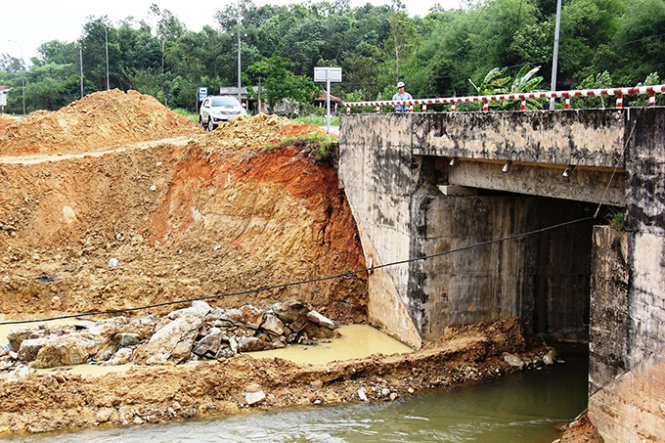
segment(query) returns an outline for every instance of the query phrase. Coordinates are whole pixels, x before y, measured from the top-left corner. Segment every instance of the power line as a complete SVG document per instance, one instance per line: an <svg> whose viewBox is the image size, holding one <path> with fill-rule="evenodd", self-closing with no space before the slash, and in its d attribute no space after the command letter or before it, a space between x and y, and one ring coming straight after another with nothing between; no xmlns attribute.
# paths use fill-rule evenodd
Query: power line
<svg viewBox="0 0 665 443"><path fill-rule="evenodd" d="M593 220L596 216L589 216L527 232L465 246L433 254L403 260L347 272L326 277L319 277L311 279L254 288L236 292L217 294L208 296L165 302L137 307L111 310L64 315L42 319L23 320L0 322L0 326L13 325L68 319L132 312L198 301L202 301L249 294L307 284L320 282L352 276L360 273L373 271L385 268L438 257L510 240L518 239L586 221Z"/></svg>

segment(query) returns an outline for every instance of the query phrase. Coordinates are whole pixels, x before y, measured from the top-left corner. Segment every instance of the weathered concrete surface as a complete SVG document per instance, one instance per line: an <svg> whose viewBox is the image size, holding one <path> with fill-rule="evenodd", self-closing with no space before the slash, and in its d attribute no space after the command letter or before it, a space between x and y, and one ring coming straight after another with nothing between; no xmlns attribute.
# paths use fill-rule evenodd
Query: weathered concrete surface
<svg viewBox="0 0 665 443"><path fill-rule="evenodd" d="M339 174L360 231L365 233L366 260L381 265L504 237L591 214L591 208L579 203L562 204L554 200L495 195L443 195L435 185L446 182L449 169L446 161L414 155L412 120L399 115L362 115L350 122L346 119L342 127ZM587 234L580 237L579 230L569 230L544 236L542 241L516 241L384 269L393 282L394 290L421 337L430 340L437 338L445 327L517 315L536 331L563 339L585 339L587 330L590 228L586 225ZM386 284L377 275L369 277L370 311L374 322L385 326L392 335L400 336L405 328L393 319L384 318L395 303L384 291ZM368 243L376 254L371 257L367 255ZM574 247L576 252L571 260L569 250ZM375 305L383 296L389 299Z"/></svg>
<svg viewBox="0 0 665 443"><path fill-rule="evenodd" d="M343 137L352 149L340 149L339 170L340 182L344 184L346 193L360 232L365 234L367 242L363 241L366 263L376 265L410 258L410 195L415 192L418 182L412 178L419 170L418 163L411 154L409 121L387 117L392 123L395 137L387 138L380 132L375 132L369 127L364 130L349 131ZM390 334L415 345L408 326L399 324L391 318L400 313L390 313L388 307L408 304L408 265L386 268L369 276L368 282L370 318ZM384 291L390 286L394 287L397 299ZM391 284L383 280L384 273L389 277ZM367 256L367 251L375 251L371 256ZM393 165L384 168L380 165ZM353 164L353 169L347 168Z"/></svg>
<svg viewBox="0 0 665 443"><path fill-rule="evenodd" d="M582 234L590 231L590 222L545 233L540 236L497 243L410 263L409 306L416 325L426 340L436 339L446 327L518 315L532 331L557 339L582 340L587 339L585 314L588 310L588 288L590 237ZM428 256L529 231L546 225L583 217L589 208L585 204L511 195L448 197L422 189L413 195L412 257Z"/></svg>
<svg viewBox="0 0 665 443"><path fill-rule="evenodd" d="M457 159L454 166L449 169L448 182L455 185L533 195L569 200L599 203L615 206L625 206L625 176L622 167L618 172L608 168L592 168L581 166L571 168L567 165L547 165L527 163L510 163L508 173L501 172L506 162L494 162ZM568 177L564 177L563 173L566 169L570 170ZM607 183L612 183L608 188Z"/></svg>
<svg viewBox="0 0 665 443"><path fill-rule="evenodd" d="M628 366L627 348L629 307L628 290L630 279L630 268L628 264L628 234L608 226L594 226L593 236L590 315L590 345L589 388L591 395L613 380L616 376L625 372Z"/></svg>
<svg viewBox="0 0 665 443"><path fill-rule="evenodd" d="M650 393L651 382L640 385L643 375L662 384L664 364L656 359L665 349L665 228L665 109L661 108L596 111L498 113L355 115L342 118L339 173L357 223L374 247L376 265L439 252L592 214L596 206L562 201L566 199L617 204L626 207L626 234L597 230L594 240L594 276L591 282L589 269L592 230L590 223L551 239L541 235L529 241L508 242L465 254L447 256L384 269L418 333L426 340L436 336L447 325L518 314L537 332L577 339L589 309L589 282L594 290L590 331L592 343L590 388L594 399L616 399L617 408L601 408L602 400L589 403L589 415L608 440L630 441L647 437L665 441L665 428L660 421L665 410L661 386ZM449 184L481 188L476 196L444 196L437 189ZM552 197L557 200L499 194L482 190L489 189ZM560 174L569 165L577 167L565 182ZM512 164L504 179L497 171L509 160ZM644 425L636 413L643 410L650 414ZM607 383L622 371L629 371L617 380Z"/></svg>
<svg viewBox="0 0 665 443"><path fill-rule="evenodd" d="M626 325L616 322L607 327L626 330L625 341L616 345L624 347L625 351L613 369L617 372L624 363L628 372L603 387L589 398L589 417L607 441L637 442L647 438L656 441L665 441L665 364L663 358L665 347L665 256L665 109L633 110L628 121L630 136L626 153L626 199L627 203L626 224L628 247L627 263L630 270L625 296L628 300ZM620 340L620 336L603 334L598 340ZM592 354L591 367L600 366Z"/></svg>
<svg viewBox="0 0 665 443"><path fill-rule="evenodd" d="M554 113L547 111L475 113L442 113L435 116L418 114L413 116L413 137L414 155L426 155L491 160L506 160L545 164L572 165L614 168L624 146L625 128L624 112L619 110L576 110Z"/></svg>
<svg viewBox="0 0 665 443"><path fill-rule="evenodd" d="M588 414L590 419L606 442L629 443L640 443L646 441L663 441L665 437L665 373L665 363L662 355L651 357L638 365L629 372L612 381L602 389L590 396Z"/></svg>
<svg viewBox="0 0 665 443"><path fill-rule="evenodd" d="M388 276L384 269L377 269L371 273L368 281L369 289L369 294L367 308L368 318L371 323L413 348L418 349L422 347L423 342L419 332L415 327L400 295L397 291L392 279ZM368 267L379 263L378 256L367 236L359 226L360 239L363 245Z"/></svg>

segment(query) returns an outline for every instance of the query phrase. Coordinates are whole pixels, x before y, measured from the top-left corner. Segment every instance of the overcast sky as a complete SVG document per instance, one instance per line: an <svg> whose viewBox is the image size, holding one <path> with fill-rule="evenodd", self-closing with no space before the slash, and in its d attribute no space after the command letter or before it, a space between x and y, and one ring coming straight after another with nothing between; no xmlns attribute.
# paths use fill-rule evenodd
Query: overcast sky
<svg viewBox="0 0 665 443"><path fill-rule="evenodd" d="M199 31L205 24L217 28L214 19L214 13L230 4L238 4L233 0L209 1L157 0L114 0L108 1L88 0L3 0L0 9L0 53L7 53L20 59L22 51L26 64L31 57L37 56L37 48L43 43L54 40L65 42L72 42L78 39L89 16L99 17L107 15L114 24L129 16L133 16L137 20L147 18L150 5L155 2L161 9L168 9L185 24L188 30ZM411 16L417 15L424 16L432 6L438 3L448 9L456 7L460 4L459 0L409 0L403 2ZM305 3L301 0L254 0L255 5ZM375 5L390 4L390 0L350 0L352 8L369 2Z"/></svg>

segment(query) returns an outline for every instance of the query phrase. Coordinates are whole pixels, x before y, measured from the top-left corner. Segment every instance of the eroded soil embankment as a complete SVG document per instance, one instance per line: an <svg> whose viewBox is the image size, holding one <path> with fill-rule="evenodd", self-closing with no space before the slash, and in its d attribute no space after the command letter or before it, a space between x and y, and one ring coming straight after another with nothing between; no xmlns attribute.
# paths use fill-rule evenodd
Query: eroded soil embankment
<svg viewBox="0 0 665 443"><path fill-rule="evenodd" d="M292 146L268 151L247 149L207 154L194 143L184 147L164 146L148 149L131 149L101 156L26 165L0 164L0 294L4 318L40 318L57 314L124 308L238 291L345 272L365 266L349 207L338 188L334 169L310 160L310 153ZM307 301L332 318L350 321L364 319L366 284L362 274L349 278L212 300L213 305L229 307L250 303L265 306L274 302L292 299ZM112 257L118 260L118 266L109 266Z"/></svg>
<svg viewBox="0 0 665 443"><path fill-rule="evenodd" d="M123 425L164 422L169 420L220 413L235 413L249 408L246 393L262 391L266 398L252 407L265 408L295 405L299 406L357 401L365 395L368 401L386 401L424 389L455 386L463 383L487 380L518 369L504 362L503 355L506 351L518 355L531 367L541 364L547 348L525 338L524 330L516 319L508 319L498 323L450 330L441 340L411 354L387 356L377 355L366 359L336 362L325 365L298 365L280 359L258 360L245 356L191 366L166 365L133 369L126 373L111 374L89 379L67 374L46 374L0 384L0 433L43 432L93 426L101 424Z"/></svg>
<svg viewBox="0 0 665 443"><path fill-rule="evenodd" d="M54 114L39 113L10 125L0 138L0 155L22 156L11 163L0 163L0 312L5 319L42 318L53 315L127 308L238 291L363 269L364 262L352 216L331 168L314 160L313 152L292 146L266 151L259 148L307 128L295 128L266 116L246 123L269 128L252 138L257 126L247 129L239 122L207 135L143 95L113 91L91 95ZM157 365L91 379L70 375L34 375L0 384L0 432L38 432L77 428L101 424L128 425L222 412L235 412L247 407L246 392L265 390L262 407L331 403L357 400L361 388L369 400L382 400L423 389L491 378L515 369L503 360L503 352L517 354L530 365L541 364L546 348L525 339L522 328L514 319L498 324L451 330L440 342L408 356L377 357L322 366L299 366L279 359L258 361L242 356L194 366ZM358 274L345 278L210 300L210 305L228 308L251 304L264 308L277 301L302 300L332 319L343 322L364 320L367 292L365 276ZM160 138L191 134L193 142L184 147L164 145L136 150L132 143ZM70 158L66 155L118 149L99 156Z"/></svg>

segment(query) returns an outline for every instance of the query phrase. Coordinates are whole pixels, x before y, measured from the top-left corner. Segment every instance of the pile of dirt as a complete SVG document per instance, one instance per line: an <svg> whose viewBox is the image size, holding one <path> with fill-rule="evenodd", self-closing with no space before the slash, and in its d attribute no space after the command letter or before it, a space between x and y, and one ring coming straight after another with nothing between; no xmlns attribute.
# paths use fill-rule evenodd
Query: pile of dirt
<svg viewBox="0 0 665 443"><path fill-rule="evenodd" d="M516 335L515 319L508 319L493 324L450 331L453 338L430 348L408 354L385 356L379 354L363 359L332 362L326 365L300 365L280 359L255 359L242 355L227 360L183 366L164 365L151 368L134 368L125 373L113 373L93 378L64 373L35 375L15 381L0 384L0 436L26 431L34 433L97 426L101 424L124 426L146 423L162 423L167 421L206 415L238 413L253 408L324 405L345 402L372 401L392 401L427 389L444 388L490 380L520 368L505 362L506 344L530 342L525 337ZM516 357L527 363L524 368L540 367L549 349L543 346L528 348L522 347ZM507 338L496 341L496 337Z"/></svg>
<svg viewBox="0 0 665 443"><path fill-rule="evenodd" d="M262 148L268 146L273 146L287 139L304 136L313 133L325 134L326 132L317 126L294 123L285 118L273 115L260 114L256 116L245 116L236 118L226 123L220 124L216 130L203 137L199 141L199 145L207 152L226 150L235 150L247 148Z"/></svg>
<svg viewBox="0 0 665 443"><path fill-rule="evenodd" d="M558 441L560 443L574 443L578 442L601 443L604 441L593 424L589 420L587 412L584 412L573 421L565 426L564 433Z"/></svg>
<svg viewBox="0 0 665 443"><path fill-rule="evenodd" d="M186 136L200 135L203 131L195 122L166 108L153 97L133 91L123 92L116 89L91 94L55 112L36 111L21 119L7 129L0 137L0 155L8 155L15 156L39 153L45 154L91 152L143 141Z"/></svg>
<svg viewBox="0 0 665 443"><path fill-rule="evenodd" d="M14 123L16 120L14 117L6 115L2 114L4 115L0 115L0 136L5 131L6 127Z"/></svg>

